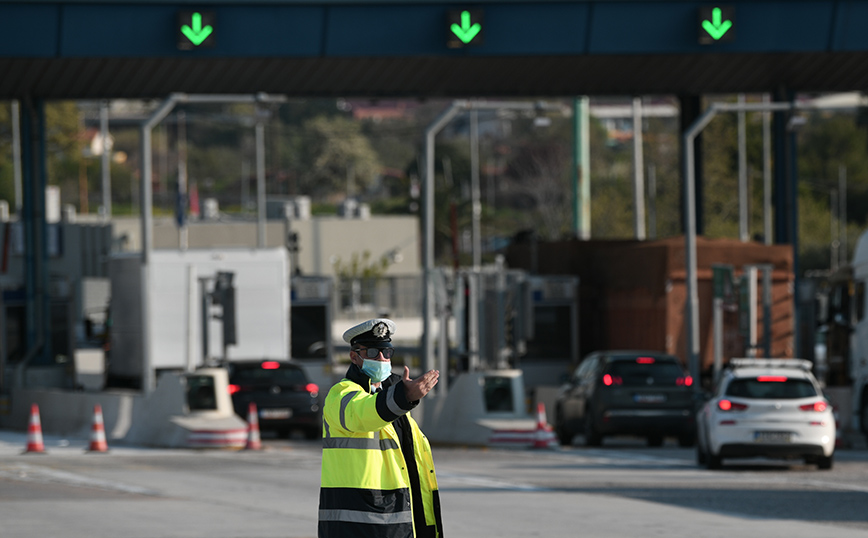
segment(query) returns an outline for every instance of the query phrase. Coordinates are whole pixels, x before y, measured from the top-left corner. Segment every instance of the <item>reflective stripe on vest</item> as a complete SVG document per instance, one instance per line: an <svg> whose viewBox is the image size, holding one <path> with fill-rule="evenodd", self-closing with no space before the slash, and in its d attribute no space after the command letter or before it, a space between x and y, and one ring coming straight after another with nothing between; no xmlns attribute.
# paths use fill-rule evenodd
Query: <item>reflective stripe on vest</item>
<svg viewBox="0 0 868 538"><path fill-rule="evenodd" d="M319 510L319 521L340 521L357 523L378 524L393 524L412 523L412 512L409 510L393 513L379 513L347 510L324 509L326 510Z"/></svg>
<svg viewBox="0 0 868 538"><path fill-rule="evenodd" d="M397 442L391 439L347 438L330 437L323 440L323 448L330 448L357 449L380 450L399 449Z"/></svg>

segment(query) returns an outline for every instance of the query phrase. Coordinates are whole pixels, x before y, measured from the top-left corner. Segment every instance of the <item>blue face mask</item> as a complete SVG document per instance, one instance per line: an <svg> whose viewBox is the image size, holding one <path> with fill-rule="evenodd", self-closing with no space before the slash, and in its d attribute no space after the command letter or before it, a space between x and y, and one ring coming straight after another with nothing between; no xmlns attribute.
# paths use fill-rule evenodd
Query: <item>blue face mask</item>
<svg viewBox="0 0 868 538"><path fill-rule="evenodd" d="M383 381L391 375L392 371L392 366L390 361L381 361L368 359L364 359L361 371L369 377L373 382L378 383Z"/></svg>

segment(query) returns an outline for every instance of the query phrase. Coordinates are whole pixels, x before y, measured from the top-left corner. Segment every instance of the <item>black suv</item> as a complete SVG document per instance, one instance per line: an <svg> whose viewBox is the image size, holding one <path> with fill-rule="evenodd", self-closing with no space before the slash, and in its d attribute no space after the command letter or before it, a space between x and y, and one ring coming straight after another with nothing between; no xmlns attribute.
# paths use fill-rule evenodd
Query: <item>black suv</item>
<svg viewBox="0 0 868 538"><path fill-rule="evenodd" d="M657 352L620 350L593 352L583 359L558 394L555 411L555 428L561 444L569 445L576 434L584 434L586 445L599 446L606 435L632 435L646 437L649 446L661 446L665 436L676 436L680 446L692 446L695 440L696 425L693 380L684 369L677 357Z"/></svg>
<svg viewBox="0 0 868 538"><path fill-rule="evenodd" d="M228 363L229 387L235 413L247 421L250 402L256 403L260 431L276 431L279 436L288 437L293 429L301 430L308 439L315 439L321 436L322 429L321 406L319 400L319 387L310 381L306 373L299 365L288 361L266 360L234 362Z"/></svg>

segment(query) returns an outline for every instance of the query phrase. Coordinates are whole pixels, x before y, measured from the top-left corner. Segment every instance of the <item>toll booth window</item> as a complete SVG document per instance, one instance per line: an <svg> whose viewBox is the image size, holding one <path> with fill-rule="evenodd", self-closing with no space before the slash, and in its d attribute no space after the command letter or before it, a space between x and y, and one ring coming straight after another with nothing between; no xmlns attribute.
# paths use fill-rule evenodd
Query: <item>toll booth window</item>
<svg viewBox="0 0 868 538"><path fill-rule="evenodd" d="M328 354L328 344L329 340L327 328L328 321L326 305L292 305L291 310L291 354L294 359L317 359L326 358Z"/></svg>
<svg viewBox="0 0 868 538"><path fill-rule="evenodd" d="M189 411L208 410L217 410L217 403L213 377L209 376L189 376L187 379L187 394L186 394Z"/></svg>
<svg viewBox="0 0 868 538"><path fill-rule="evenodd" d="M571 310L569 305L539 305L534 308L534 339L527 341L527 352L524 359L568 359L572 357L572 339L573 329L571 325Z"/></svg>
<svg viewBox="0 0 868 538"><path fill-rule="evenodd" d="M511 378L501 377L484 377L484 399L487 412L514 412Z"/></svg>
<svg viewBox="0 0 868 538"><path fill-rule="evenodd" d="M855 305L855 314L856 322L860 321L864 318L865 310L865 283L861 281L856 283L855 288L855 295L854 299Z"/></svg>

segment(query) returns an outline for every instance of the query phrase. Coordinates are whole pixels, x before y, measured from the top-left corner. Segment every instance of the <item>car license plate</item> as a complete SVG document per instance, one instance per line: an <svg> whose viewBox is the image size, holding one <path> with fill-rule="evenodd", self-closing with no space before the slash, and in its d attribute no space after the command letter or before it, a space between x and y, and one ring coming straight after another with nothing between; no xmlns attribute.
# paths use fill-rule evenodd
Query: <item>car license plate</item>
<svg viewBox="0 0 868 538"><path fill-rule="evenodd" d="M769 431L757 431L754 435L755 442L760 443L787 443L791 442L791 432Z"/></svg>
<svg viewBox="0 0 868 538"><path fill-rule="evenodd" d="M666 396L663 394L634 394L634 401L638 403L661 403L666 401Z"/></svg>
<svg viewBox="0 0 868 538"><path fill-rule="evenodd" d="M292 410L284 408L276 408L272 409L261 409L259 414L261 419L289 419L292 415Z"/></svg>

